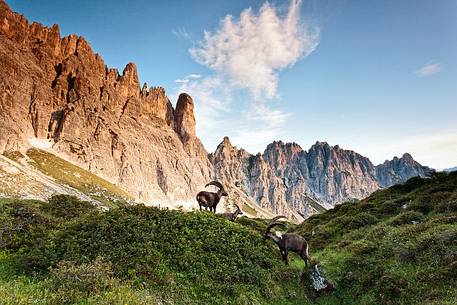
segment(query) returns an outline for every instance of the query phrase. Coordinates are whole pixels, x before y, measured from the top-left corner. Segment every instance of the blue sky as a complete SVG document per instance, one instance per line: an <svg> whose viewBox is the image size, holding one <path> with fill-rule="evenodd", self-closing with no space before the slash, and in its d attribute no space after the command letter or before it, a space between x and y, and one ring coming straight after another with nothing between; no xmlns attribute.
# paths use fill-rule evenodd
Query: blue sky
<svg viewBox="0 0 457 305"><path fill-rule="evenodd" d="M294 141L306 149L317 140L357 151L377 163L408 152L421 163L437 168L457 166L457 0L377 1L269 1L132 1L59 1L7 0L9 5L32 21L38 21L47 25L59 24L63 35L74 33L84 36L110 67L116 67L121 71L128 62L136 62L141 82L165 87L172 102L181 91L188 91L193 97L196 105L197 131L208 151L212 151L226 134L234 144L253 153L260 151L272 140Z"/></svg>

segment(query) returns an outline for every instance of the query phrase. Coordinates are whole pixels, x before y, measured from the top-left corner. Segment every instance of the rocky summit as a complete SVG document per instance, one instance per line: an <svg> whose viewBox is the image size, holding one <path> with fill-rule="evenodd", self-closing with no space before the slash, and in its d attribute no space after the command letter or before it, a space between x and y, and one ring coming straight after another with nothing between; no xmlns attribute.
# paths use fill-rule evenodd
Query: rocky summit
<svg viewBox="0 0 457 305"><path fill-rule="evenodd" d="M49 28L36 23L30 24L24 17L11 11L4 2L0 1L0 128L0 152L26 150L30 145L30 140L35 138L49 140L53 150L80 166L93 172L120 186L139 200L178 204L189 200L210 180L211 168L205 149L195 134L194 101L187 95L182 93L174 110L162 87L141 86L135 64L129 63L120 75L116 69L109 69L99 55L94 53L85 39L74 35L61 38L57 24Z"/></svg>
<svg viewBox="0 0 457 305"><path fill-rule="evenodd" d="M194 102L188 94L181 93L174 108L162 87L141 85L135 64L128 63L122 73L106 66L101 56L93 52L88 42L82 37L75 35L61 37L58 26L47 27L37 23L29 23L23 16L13 12L4 1L0 1L0 152L6 156L21 152L25 155L32 146L44 147L50 152L109 181L138 201L173 206L195 206L195 195L211 179L221 179L231 194L225 203L244 204L254 209L249 215L283 214L298 219L326 209L346 200L365 197L377 189L401 182L416 175L427 176L431 170L419 164L408 154L375 167L368 159L354 152L319 142L306 151L294 143L272 142L262 154L253 155L244 150L234 147L226 137L210 156L195 133Z"/></svg>
<svg viewBox="0 0 457 305"><path fill-rule="evenodd" d="M305 217L345 201L363 198L382 187L386 187L406 180L415 176L429 176L432 170L414 161L410 155L406 154L401 158L395 158L375 167L369 159L360 155L353 151L342 149L338 146L331 146L324 142L317 142L307 151L303 150L298 144L292 143L274 142L267 146L263 154L251 155L242 149L238 149L231 144L228 138L224 138L211 158L217 178L226 181L235 181L236 185L241 188L261 206L272 210L277 214L285 214L291 217L296 217L296 213Z"/></svg>

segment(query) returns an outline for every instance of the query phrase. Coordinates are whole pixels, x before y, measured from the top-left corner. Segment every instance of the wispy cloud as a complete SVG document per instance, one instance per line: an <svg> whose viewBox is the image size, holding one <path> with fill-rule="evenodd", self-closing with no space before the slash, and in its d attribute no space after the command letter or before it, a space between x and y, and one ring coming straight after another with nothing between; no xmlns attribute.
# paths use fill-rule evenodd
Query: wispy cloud
<svg viewBox="0 0 457 305"><path fill-rule="evenodd" d="M272 101L278 97L277 89L280 71L295 64L299 60L312 52L317 46L319 39L319 30L316 28L311 31L300 15L301 0L292 0L285 11L266 2L257 13L250 8L242 11L238 19L228 14L221 20L218 27L213 32L205 32L203 40L189 50L193 59L209 68L213 74L200 77L186 77L175 81L178 85L176 96L179 92L188 92L196 101L197 132L209 150L213 150L226 134L230 136L234 144L243 147L252 152L261 151L268 142L281 136L284 130L284 126L290 114L278 108L278 104Z"/></svg>
<svg viewBox="0 0 457 305"><path fill-rule="evenodd" d="M218 28L213 32L205 32L204 38L198 45L190 50L192 57L198 62L208 67L226 78L234 86L248 90L256 100L263 97L272 98L276 96L278 83L278 72L283 69L296 63L300 58L309 54L314 50L318 43L319 31L315 28L312 32L300 17L301 0L292 0L286 15L282 16L278 13L278 9L267 2L262 6L257 14L253 12L251 8L243 10L238 20L229 15L225 16L221 21Z"/></svg>
<svg viewBox="0 0 457 305"><path fill-rule="evenodd" d="M201 76L200 74L189 74L189 75L181 79L176 79L175 82L178 83L187 83L192 80L194 79L198 79L202 77Z"/></svg>
<svg viewBox="0 0 457 305"><path fill-rule="evenodd" d="M433 75L439 73L442 69L442 65L439 63L429 63L431 64L427 64L418 69L414 72L417 76L421 77L425 77Z"/></svg>
<svg viewBox="0 0 457 305"><path fill-rule="evenodd" d="M186 40L191 40L191 35L188 33L186 29L182 27L179 27L171 30L172 34L179 38L182 38Z"/></svg>

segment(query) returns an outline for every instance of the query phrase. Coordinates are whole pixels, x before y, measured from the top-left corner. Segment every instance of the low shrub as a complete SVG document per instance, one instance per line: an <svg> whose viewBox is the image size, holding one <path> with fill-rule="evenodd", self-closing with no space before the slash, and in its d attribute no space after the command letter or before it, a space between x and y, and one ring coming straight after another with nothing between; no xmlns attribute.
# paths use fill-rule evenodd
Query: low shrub
<svg viewBox="0 0 457 305"><path fill-rule="evenodd" d="M55 217L60 218L64 220L68 220L77 217L81 216L88 213L93 213L97 211L97 209L92 203L84 201L80 201L77 197L68 195L54 195L47 202L42 205L41 209L45 212Z"/></svg>
<svg viewBox="0 0 457 305"><path fill-rule="evenodd" d="M97 295L110 290L119 285L119 281L114 277L111 263L105 261L99 257L93 261L88 263L76 264L75 262L63 261L59 262L56 267L50 269L51 279L51 286L56 292L58 304L72 304L81 301L90 297L90 296Z"/></svg>
<svg viewBox="0 0 457 305"><path fill-rule="evenodd" d="M395 217L394 217L388 222L391 224L397 226L408 224L416 224L425 220L425 216L421 212L413 211L409 211L401 213Z"/></svg>

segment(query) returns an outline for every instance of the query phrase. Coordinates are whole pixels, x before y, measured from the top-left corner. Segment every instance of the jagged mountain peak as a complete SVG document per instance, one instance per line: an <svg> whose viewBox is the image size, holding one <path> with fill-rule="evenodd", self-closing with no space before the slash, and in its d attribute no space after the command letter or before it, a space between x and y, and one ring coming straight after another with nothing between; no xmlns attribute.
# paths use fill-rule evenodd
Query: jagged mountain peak
<svg viewBox="0 0 457 305"><path fill-rule="evenodd" d="M89 43L83 38L74 34L61 38L58 26L49 28L38 23L29 23L25 17L11 11L4 1L0 1L0 88L9 88L0 97L1 110L0 115L0 153L7 151L26 151L31 144L30 139L51 140L53 153L64 156L70 161L103 177L130 193L133 198L145 202L191 206L195 201L195 193L210 180L212 167L205 150L195 134L194 103L189 95L181 94L174 110L162 87L151 87L148 92L146 83L141 89L137 69L135 63L128 63L120 76L117 69L108 68L101 57L93 52Z"/></svg>
<svg viewBox="0 0 457 305"><path fill-rule="evenodd" d="M228 136L224 136L223 141L218 145L221 146L228 148L233 148L233 146Z"/></svg>
<svg viewBox="0 0 457 305"><path fill-rule="evenodd" d="M428 175L428 168L421 166L407 153L401 158L395 158L382 165L376 166L367 158L351 150L345 150L338 145L332 146L328 143L318 141L305 152L297 143L285 143L279 140L271 143L267 146L263 154L252 155L248 154L242 157L238 154L239 150L231 146L229 150L225 149L229 144L224 140L211 158L216 172L227 180L236 179L242 182L249 195L256 200L260 206L267 206L279 213L291 215L293 211L297 211L305 215L309 215L319 210L315 203L315 199L327 207L348 200L365 197L381 187L404 181L416 175L423 176ZM224 155L223 151L230 151L229 156Z"/></svg>

